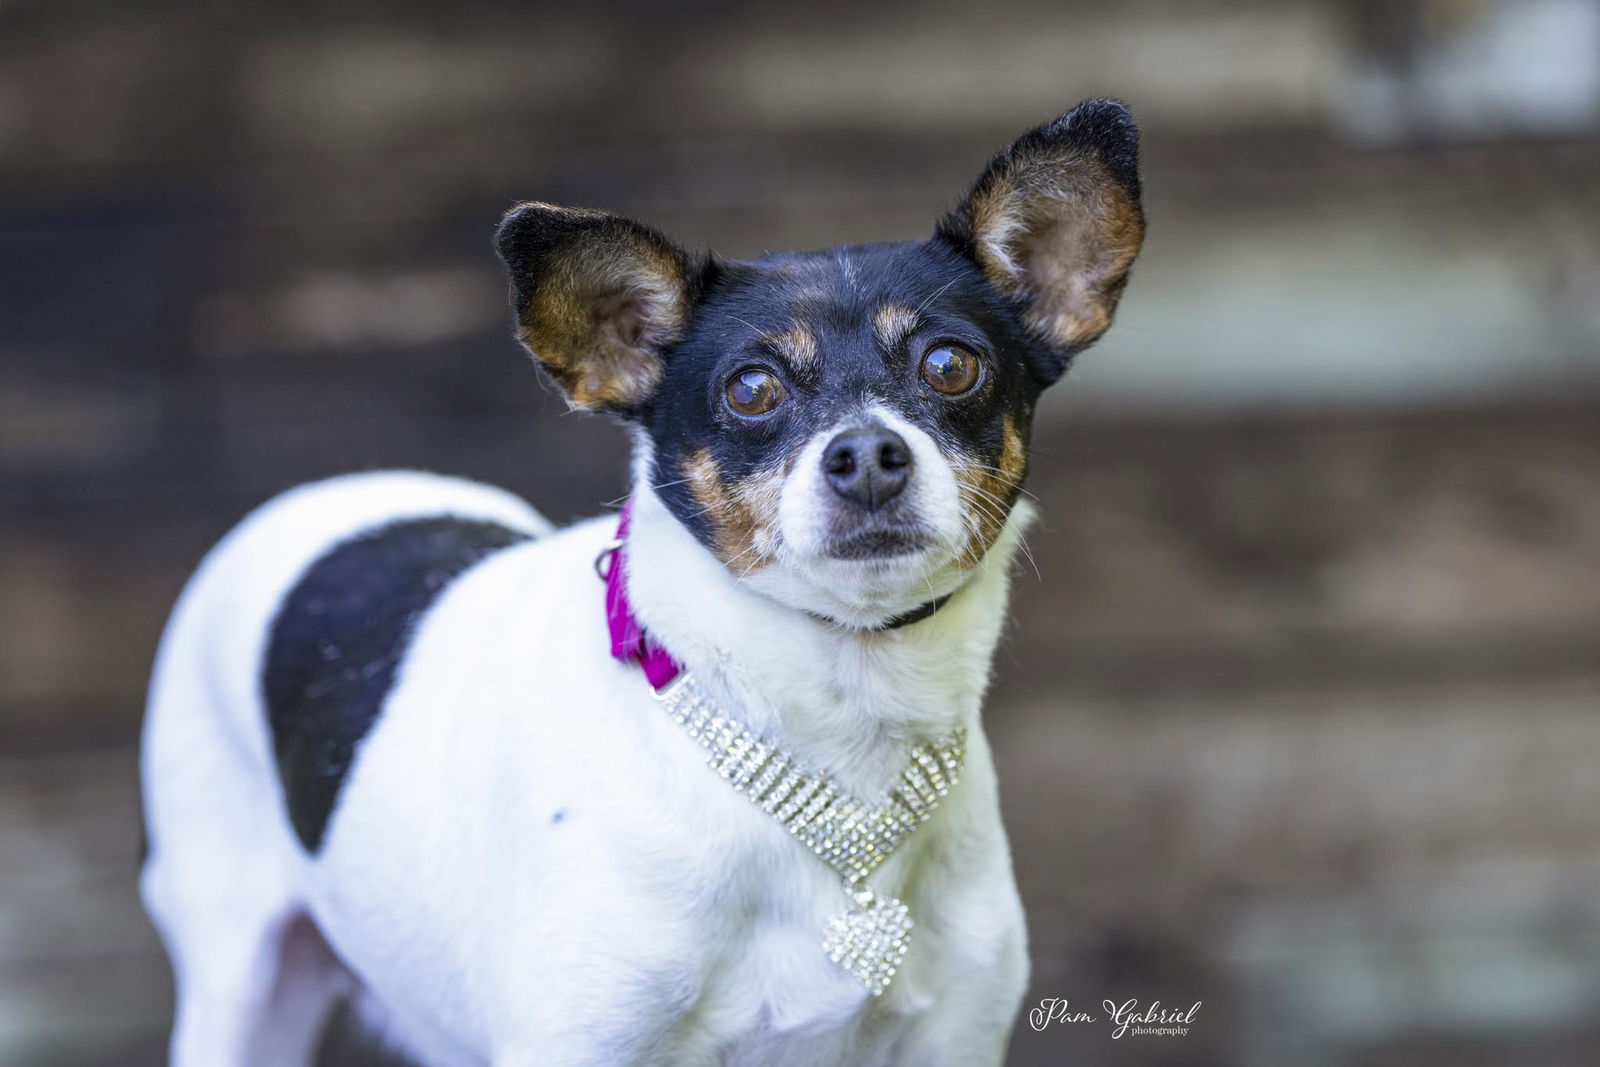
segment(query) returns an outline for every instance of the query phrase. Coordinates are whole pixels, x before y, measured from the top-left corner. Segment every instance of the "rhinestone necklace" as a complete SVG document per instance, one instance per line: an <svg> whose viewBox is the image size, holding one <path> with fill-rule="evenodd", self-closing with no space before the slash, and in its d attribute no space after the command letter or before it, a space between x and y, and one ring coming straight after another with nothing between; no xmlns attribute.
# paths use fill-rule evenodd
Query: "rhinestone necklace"
<svg viewBox="0 0 1600 1067"><path fill-rule="evenodd" d="M715 710L691 673L682 672L668 688L655 694L674 720L709 753L708 766L775 819L842 877L844 891L852 901L850 909L827 920L822 949L877 997L889 986L906 952L912 923L907 905L891 896L879 895L864 882L930 816L960 777L965 755L966 730L914 747L899 782L882 802L874 805L853 797L828 778L804 769L794 758Z"/></svg>
<svg viewBox="0 0 1600 1067"><path fill-rule="evenodd" d="M693 676L647 634L632 611L624 579L625 546L632 501L623 506L615 539L600 552L595 569L606 585L606 616L614 658L640 664L656 698L709 754L708 764L735 788L767 812L841 876L852 907L826 922L822 949L877 997L889 986L907 950L912 921L903 901L874 892L865 881L933 812L959 779L965 756L966 730L914 747L896 786L877 805L862 801L716 710ZM894 622L896 626L911 624L943 605L945 597Z"/></svg>

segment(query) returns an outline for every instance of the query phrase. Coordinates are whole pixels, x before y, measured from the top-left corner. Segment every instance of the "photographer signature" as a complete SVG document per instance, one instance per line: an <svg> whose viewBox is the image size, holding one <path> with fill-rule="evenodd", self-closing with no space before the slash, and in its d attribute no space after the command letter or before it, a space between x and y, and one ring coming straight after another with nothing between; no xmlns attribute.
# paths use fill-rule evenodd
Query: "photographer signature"
<svg viewBox="0 0 1600 1067"><path fill-rule="evenodd" d="M1186 1010L1163 1009L1159 1000L1152 1002L1148 1008L1141 1010L1138 1001L1130 999L1120 1004L1108 999L1102 1002L1102 1007L1112 1027L1112 1039L1118 1039L1128 1034L1139 1036L1181 1036L1186 1034L1202 1004L1199 1000ZM1100 1017L1072 1009L1067 998L1048 997L1041 1000L1039 1005L1028 1013L1029 1024L1037 1031L1044 1031L1051 1023L1097 1023Z"/></svg>

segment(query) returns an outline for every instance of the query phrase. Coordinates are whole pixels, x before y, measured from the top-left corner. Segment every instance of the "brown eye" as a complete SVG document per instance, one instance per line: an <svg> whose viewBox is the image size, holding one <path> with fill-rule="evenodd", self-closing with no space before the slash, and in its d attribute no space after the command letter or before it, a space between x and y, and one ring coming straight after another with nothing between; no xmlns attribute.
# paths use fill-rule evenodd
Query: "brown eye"
<svg viewBox="0 0 1600 1067"><path fill-rule="evenodd" d="M726 388L726 399L730 408L741 415L758 416L769 413L779 406L786 397L786 390L774 374L758 368L748 368L737 373L729 379Z"/></svg>
<svg viewBox="0 0 1600 1067"><path fill-rule="evenodd" d="M969 350L959 345L941 344L929 350L924 357L921 367L921 376L938 392L948 395L956 395L969 391L976 383L979 376L979 363L977 357Z"/></svg>

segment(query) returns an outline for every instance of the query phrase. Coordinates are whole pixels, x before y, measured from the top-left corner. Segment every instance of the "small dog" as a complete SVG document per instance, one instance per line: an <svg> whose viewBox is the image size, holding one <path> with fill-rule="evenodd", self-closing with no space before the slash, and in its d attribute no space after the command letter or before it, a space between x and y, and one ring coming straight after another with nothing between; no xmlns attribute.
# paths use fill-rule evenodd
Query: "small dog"
<svg viewBox="0 0 1600 1067"><path fill-rule="evenodd" d="M614 214L524 202L497 230L522 342L576 406L623 419L635 439L631 497L623 515L556 529L510 494L468 482L409 472L362 474L302 487L262 507L213 550L183 593L163 638L152 682L141 763L150 846L140 890L174 964L178 999L170 1061L180 1067L309 1063L331 1006L346 998L406 1054L433 1065L822 1064L980 1065L1001 1062L1027 980L1025 931L979 710L1007 605L1009 566L1029 509L1019 498L1035 401L1109 325L1143 235L1135 124L1121 103L1095 99L1024 135L997 157L929 239L731 261L687 254L659 232Z"/></svg>

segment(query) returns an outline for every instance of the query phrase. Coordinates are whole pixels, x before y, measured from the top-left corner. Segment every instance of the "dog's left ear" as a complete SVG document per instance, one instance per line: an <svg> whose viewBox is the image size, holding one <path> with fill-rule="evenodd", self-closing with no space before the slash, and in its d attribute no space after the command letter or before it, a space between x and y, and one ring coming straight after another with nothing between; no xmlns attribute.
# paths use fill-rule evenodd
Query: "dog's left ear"
<svg viewBox="0 0 1600 1067"><path fill-rule="evenodd" d="M495 244L510 276L518 339L561 386L573 408L604 411L627 418L638 415L653 393L663 373L665 353L681 338L692 306L690 256L664 235L630 219L608 213L529 202L514 207L499 225Z"/></svg>
<svg viewBox="0 0 1600 1067"><path fill-rule="evenodd" d="M1053 122L1029 131L994 159L963 201L939 223L936 236L952 243L977 262L996 289L1019 304L1025 324L1045 348L1045 358L1038 370L1047 383L1057 379L1073 357L1107 331L1145 230L1137 162L1138 130L1126 106L1114 100L1098 99L1082 103Z"/></svg>

